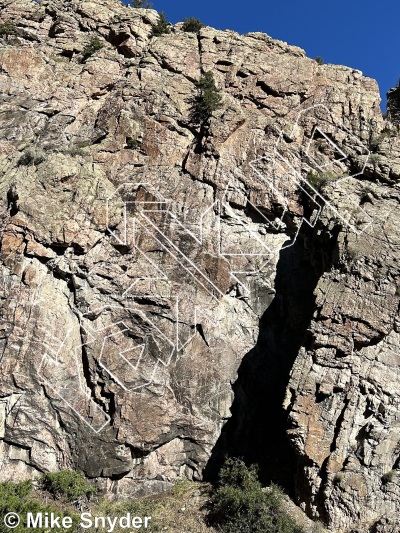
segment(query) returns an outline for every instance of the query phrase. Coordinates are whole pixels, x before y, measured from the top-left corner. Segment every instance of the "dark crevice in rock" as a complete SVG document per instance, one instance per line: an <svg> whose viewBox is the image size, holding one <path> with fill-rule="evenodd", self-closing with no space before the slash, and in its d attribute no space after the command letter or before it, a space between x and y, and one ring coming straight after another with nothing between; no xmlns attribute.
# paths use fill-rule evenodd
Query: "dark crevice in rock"
<svg viewBox="0 0 400 533"><path fill-rule="evenodd" d="M59 256L63 256L68 248L72 248L74 252L75 255L80 256L85 254L85 251L79 244L75 243L52 243L48 245L42 243L43 246L52 250Z"/></svg>
<svg viewBox="0 0 400 533"><path fill-rule="evenodd" d="M140 305L153 306L155 306L162 309L169 309L169 306L165 304L160 303L160 301L155 298L151 298L150 296L142 296L144 297L134 296L136 297L132 297L132 301Z"/></svg>
<svg viewBox="0 0 400 533"><path fill-rule="evenodd" d="M252 95L249 94L244 96L244 98L252 103L257 106L258 109L270 109L267 105L262 102ZM240 100L244 99L242 94L235 96Z"/></svg>
<svg viewBox="0 0 400 533"><path fill-rule="evenodd" d="M199 56L199 60L201 73L204 73L203 69L202 52L201 36L199 31L196 35L197 39Z"/></svg>
<svg viewBox="0 0 400 533"><path fill-rule="evenodd" d="M126 255L130 253L131 251L131 247L127 244L121 244L112 242L111 244L114 249L118 251L121 255Z"/></svg>
<svg viewBox="0 0 400 533"><path fill-rule="evenodd" d="M202 324L197 324L196 327L197 331L203 340L205 344L209 347L209 343L207 341Z"/></svg>
<svg viewBox="0 0 400 533"><path fill-rule="evenodd" d="M275 97L284 98L291 96L298 96L303 103L307 98L306 93L299 92L285 91L279 91L270 87L267 83L262 80L258 80L256 83L256 87L259 87L267 96L271 96Z"/></svg>
<svg viewBox="0 0 400 533"><path fill-rule="evenodd" d="M235 64L232 61L228 60L221 59L223 60L218 60L216 63L216 65L227 66L231 66Z"/></svg>
<svg viewBox="0 0 400 533"><path fill-rule="evenodd" d="M53 23L49 30L48 34L49 38L55 38L59 35L65 33L64 27L63 29L57 21Z"/></svg>
<svg viewBox="0 0 400 533"><path fill-rule="evenodd" d="M188 75L184 72L181 70L177 69L173 66L169 64L165 58L161 57L156 53L150 50L148 51L149 55L155 59L162 69L166 70L174 74L178 74L182 76L188 80L189 82L193 83L197 80L196 79Z"/></svg>
<svg viewBox="0 0 400 533"><path fill-rule="evenodd" d="M82 346L81 357L82 369L86 384L91 393L91 399L97 404L109 415L112 421L116 411L116 407L114 395L112 392L106 392L103 387L99 396L96 385L93 381L93 369L96 366L94 360L91 364L84 339L81 331L82 341Z"/></svg>
<svg viewBox="0 0 400 533"><path fill-rule="evenodd" d="M273 89L269 86L263 81L257 81L256 83L256 87L259 87L266 95L277 97L284 96L277 91Z"/></svg>
<svg viewBox="0 0 400 533"><path fill-rule="evenodd" d="M200 176L193 173L188 170L186 165L191 153L191 151L189 151L185 157L182 164L182 172L190 176L193 181L196 181L211 187L213 190L214 195L213 196L215 201L217 195L218 187L215 182L212 181L204 176ZM215 173L216 175L217 173L217 169Z"/></svg>
<svg viewBox="0 0 400 533"><path fill-rule="evenodd" d="M18 32L18 37L24 39L25 41L39 43L41 42L39 38L35 35L31 33L30 32L20 28Z"/></svg>
<svg viewBox="0 0 400 533"><path fill-rule="evenodd" d="M49 248L58 255L64 255L66 250L68 247L68 245L63 243L64 244L53 243L49 245Z"/></svg>
<svg viewBox="0 0 400 533"><path fill-rule="evenodd" d="M193 153L197 155L201 155L206 153L206 143L210 133L210 123L207 121L203 121L199 126L199 131L196 130L195 141L193 147Z"/></svg>
<svg viewBox="0 0 400 533"><path fill-rule="evenodd" d="M323 271L330 269L336 248L337 234L325 236L325 241L316 241L312 229L307 227L293 245L281 251L275 283L276 296L260 320L260 330L257 344L243 359L238 372L238 377L233 387L235 398L231 409L232 415L224 427L205 470L205 478L213 480L225 456L242 457L247 464L259 464L260 478L265 483L277 483L293 496L295 488L296 457L287 437L287 420L288 412L284 411L283 403L290 372L300 349L304 344L315 308L314 290Z"/></svg>
<svg viewBox="0 0 400 533"><path fill-rule="evenodd" d="M29 451L30 454L31 452L31 446L25 445L14 441L9 439L8 440L6 436L2 438L1 441L10 446L16 447L21 449L24 450Z"/></svg>
<svg viewBox="0 0 400 533"><path fill-rule="evenodd" d="M344 419L349 402L349 398L344 398L342 411L337 419L336 424L334 430L334 437L332 442L330 451L333 452L337 449L337 442L340 432Z"/></svg>
<svg viewBox="0 0 400 533"><path fill-rule="evenodd" d="M106 390L104 386L102 386L100 392L100 397L104 398L107 405L106 413L107 411L107 413L110 417L113 422L116 413L117 407L116 409L115 395L114 393L107 390Z"/></svg>
<svg viewBox="0 0 400 533"><path fill-rule="evenodd" d="M54 260L47 261L47 265L54 279L60 280L66 282L66 284L70 291L72 291L72 284L70 283L71 279L70 278L70 274L60 269L58 265L54 264Z"/></svg>
<svg viewBox="0 0 400 533"><path fill-rule="evenodd" d="M107 40L111 45L115 47L120 54L127 58L132 58L136 56L131 49L127 46L122 45L132 36L128 32L124 31L120 31L118 34L115 30L111 29L107 38Z"/></svg>
<svg viewBox="0 0 400 533"><path fill-rule="evenodd" d="M329 512L324 506L324 493L325 495L329 484L327 472L328 466L331 456L328 456L324 461L320 469L319 475L322 480L319 489L319 498L314 498L317 506L320 518L325 523L329 523ZM337 440L338 440L348 407L350 399L344 397L343 402L343 407L337 420L334 430L334 435L330 450L332 454L337 448ZM302 491L309 492L309 488L308 484L304 479L303 470L298 477L301 478L301 488L299 483L297 487L297 491L301 490ZM308 500L312 500L312 496L310 493ZM308 508L308 513L311 517L312 514ZM345 465L343 463L342 469Z"/></svg>
<svg viewBox="0 0 400 533"><path fill-rule="evenodd" d="M92 141L92 145L101 144L101 142L107 138L108 134L108 132L102 134L94 140Z"/></svg>
<svg viewBox="0 0 400 533"><path fill-rule="evenodd" d="M71 50L63 50L59 55L63 57L67 57L68 59L72 59L74 52Z"/></svg>
<svg viewBox="0 0 400 533"><path fill-rule="evenodd" d="M176 123L177 121L178 126L188 130L194 137L197 135L197 129L186 122L185 122L181 120L177 119ZM179 131L180 130L173 130L176 131L180 134Z"/></svg>
<svg viewBox="0 0 400 533"><path fill-rule="evenodd" d="M10 216L12 217L16 215L19 211L19 207L18 203L19 197L16 187L13 184L8 191L7 194L7 203L8 209L10 212Z"/></svg>
<svg viewBox="0 0 400 533"><path fill-rule="evenodd" d="M358 323L366 326L371 329L374 336L365 340L360 340L354 339L354 351L358 351L365 347L375 346L382 342L386 338L387 334L383 332L374 331L371 325L366 321L358 318Z"/></svg>

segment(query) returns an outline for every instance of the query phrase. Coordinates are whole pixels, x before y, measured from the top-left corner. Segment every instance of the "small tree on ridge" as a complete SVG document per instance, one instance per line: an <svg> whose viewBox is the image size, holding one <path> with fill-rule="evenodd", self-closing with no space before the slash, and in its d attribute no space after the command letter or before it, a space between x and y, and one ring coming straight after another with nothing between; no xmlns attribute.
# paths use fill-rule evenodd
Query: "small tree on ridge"
<svg viewBox="0 0 400 533"><path fill-rule="evenodd" d="M151 3L147 0L132 0L131 4L133 8L139 8L148 9L152 9L152 3Z"/></svg>

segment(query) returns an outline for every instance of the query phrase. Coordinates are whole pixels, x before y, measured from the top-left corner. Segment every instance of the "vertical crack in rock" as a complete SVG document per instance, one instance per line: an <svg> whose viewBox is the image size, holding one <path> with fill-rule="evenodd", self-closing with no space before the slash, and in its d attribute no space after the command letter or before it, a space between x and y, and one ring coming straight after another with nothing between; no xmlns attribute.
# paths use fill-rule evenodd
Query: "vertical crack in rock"
<svg viewBox="0 0 400 533"><path fill-rule="evenodd" d="M99 387L95 382L95 376L99 372L96 361L90 362L87 348L85 344L85 340L82 329L81 330L82 347L81 355L82 372L87 386L90 391L90 395L93 401L99 405L110 417L112 421L116 409L114 395L111 391L107 392L103 386Z"/></svg>
<svg viewBox="0 0 400 533"><path fill-rule="evenodd" d="M289 493L294 494L295 485L296 457L287 437L287 414L283 405L290 372L300 349L307 341L309 327L315 308L314 290L323 271L330 268L338 231L333 232L327 239L324 247L314 240L311 230L305 232L292 246L281 251L276 274L275 287L276 293L274 299L260 320L260 332L256 346L244 357L238 372L238 377L233 387L235 398L231 409L232 415L224 427L206 469L206 477L214 477L225 455L241 457L249 464L259 464L261 480L266 483L274 482L284 487Z"/></svg>
<svg viewBox="0 0 400 533"><path fill-rule="evenodd" d="M202 52L201 33L201 29L200 31L196 33L197 43L198 48L199 58L200 71L203 72L203 65Z"/></svg>

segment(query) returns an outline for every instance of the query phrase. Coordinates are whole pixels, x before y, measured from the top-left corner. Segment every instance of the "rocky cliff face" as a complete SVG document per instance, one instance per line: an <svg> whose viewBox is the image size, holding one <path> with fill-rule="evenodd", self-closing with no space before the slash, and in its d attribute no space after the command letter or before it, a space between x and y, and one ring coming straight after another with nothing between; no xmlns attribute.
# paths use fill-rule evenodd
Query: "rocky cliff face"
<svg viewBox="0 0 400 533"><path fill-rule="evenodd" d="M59 1L1 0L1 24L13 21L15 32L4 32L0 46L1 350L0 417L1 479L22 479L64 468L79 468L115 496L161 490L181 475L197 480L227 452L241 454L262 464L265 477L289 485L294 477L296 500L311 517L325 522L335 531L348 531L358 523L362 531L381 518L378 531L389 531L400 496L397 474L400 454L399 397L399 210L400 142L395 128L381 117L377 84L349 67L316 64L299 49L256 32L245 36L204 27L199 34L184 33L178 23L168 35L151 36L157 12L128 8L115 0ZM212 70L224 104L202 131L190 124L190 101L201 73ZM93 36L104 45L85 61L82 54ZM286 430L295 454L286 447Z"/></svg>

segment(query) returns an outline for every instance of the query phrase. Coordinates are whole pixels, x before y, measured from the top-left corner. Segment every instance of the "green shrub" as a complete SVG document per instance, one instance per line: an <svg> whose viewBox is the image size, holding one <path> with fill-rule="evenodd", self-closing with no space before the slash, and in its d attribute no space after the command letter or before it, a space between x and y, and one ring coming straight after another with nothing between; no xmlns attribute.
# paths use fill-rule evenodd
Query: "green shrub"
<svg viewBox="0 0 400 533"><path fill-rule="evenodd" d="M335 474L333 481L335 484L339 484L344 480L345 476L344 472L342 472L340 471Z"/></svg>
<svg viewBox="0 0 400 533"><path fill-rule="evenodd" d="M209 71L204 74L195 84L198 93L190 100L191 105L190 112L190 121L194 124L201 124L207 122L212 117L213 113L222 107L222 98L220 92L216 87L213 74Z"/></svg>
<svg viewBox="0 0 400 533"><path fill-rule="evenodd" d="M386 484L386 483L393 482L395 478L396 474L394 470L390 470L389 472L385 473L382 477L382 482Z"/></svg>
<svg viewBox="0 0 400 533"><path fill-rule="evenodd" d="M305 533L282 509L283 494L275 485L264 491L258 479L256 467L247 468L243 462L237 459L227 459L220 472L219 479L219 484L212 497L209 515L209 522L225 533Z"/></svg>
<svg viewBox="0 0 400 533"><path fill-rule="evenodd" d="M132 0L131 5L135 8L152 9L152 4L146 0Z"/></svg>
<svg viewBox="0 0 400 533"><path fill-rule="evenodd" d="M13 46L17 46L21 45L21 40L16 37L12 37L7 39L7 44Z"/></svg>
<svg viewBox="0 0 400 533"><path fill-rule="evenodd" d="M0 36L5 36L9 37L10 36L14 36L18 35L18 31L17 28L13 22L9 21L6 22L0 25Z"/></svg>
<svg viewBox="0 0 400 533"><path fill-rule="evenodd" d="M27 148L23 153L18 161L18 165L22 166L37 165L41 164L45 159L45 155L43 151L39 149L33 148Z"/></svg>
<svg viewBox="0 0 400 533"><path fill-rule="evenodd" d="M57 498L64 498L69 501L74 501L80 498L88 498L97 491L96 487L89 483L81 473L73 471L65 470L58 472L45 474L41 480L42 488Z"/></svg>
<svg viewBox="0 0 400 533"><path fill-rule="evenodd" d="M23 481L18 483L8 482L4 482L0 483L0 513L7 511L7 507L14 499L17 506L28 496L30 495L33 489L33 484L31 480L27 481Z"/></svg>
<svg viewBox="0 0 400 533"><path fill-rule="evenodd" d="M53 513L57 516L63 517L62 513L43 504L32 495L33 485L31 481L24 481L19 483L7 482L0 483L0 533L8 533L13 530L16 533L26 533L27 529L26 516L28 512L35 514L40 513ZM2 518L8 513L17 513L21 519L21 523L16 527L12 529L5 526ZM76 527L78 522L78 517L69 515L73 521L73 525L70 529L63 528L57 529L61 533L72 532L76 531ZM37 533L44 533L48 531L48 528L34 528Z"/></svg>
<svg viewBox="0 0 400 533"><path fill-rule="evenodd" d="M140 148L142 144L140 139L128 137L126 139L126 148L134 150Z"/></svg>
<svg viewBox="0 0 400 533"><path fill-rule="evenodd" d="M378 151L381 143L388 138L394 136L393 133L387 130L382 131L379 135L373 136L371 138L369 143L369 147L370 151L374 153Z"/></svg>
<svg viewBox="0 0 400 533"><path fill-rule="evenodd" d="M61 152L72 156L73 157L79 156L83 157L88 154L85 152L85 148L87 148L91 146L92 145L91 141L87 140L88 141L79 141L75 143L65 147L60 150Z"/></svg>
<svg viewBox="0 0 400 533"><path fill-rule="evenodd" d="M324 63L324 61L322 57L321 56L317 56L315 59L315 60L319 65L323 65Z"/></svg>
<svg viewBox="0 0 400 533"><path fill-rule="evenodd" d="M152 33L154 36L158 36L164 34L169 34L170 32L170 24L169 24L165 15L162 11L160 14L159 12L159 18L157 23L153 25L152 29Z"/></svg>
<svg viewBox="0 0 400 533"><path fill-rule="evenodd" d="M104 45L100 39L96 36L92 36L90 40L85 46L82 52L82 57L81 62L84 63L92 56L98 51L102 49Z"/></svg>
<svg viewBox="0 0 400 533"><path fill-rule="evenodd" d="M379 165L380 160L380 156L376 153L371 153L368 159L368 162L372 164L374 169Z"/></svg>
<svg viewBox="0 0 400 533"><path fill-rule="evenodd" d="M188 490L191 486L191 482L186 479L177 479L174 484L172 491L172 493L176 496L183 496Z"/></svg>
<svg viewBox="0 0 400 533"><path fill-rule="evenodd" d="M323 186L330 182L336 181L340 177L335 174L331 172L316 172L310 171L307 175L306 181L316 190L321 190Z"/></svg>
<svg viewBox="0 0 400 533"><path fill-rule="evenodd" d="M182 30L185 32L190 32L197 33L205 26L200 20L193 17L188 18L190 19L185 18L182 26Z"/></svg>

